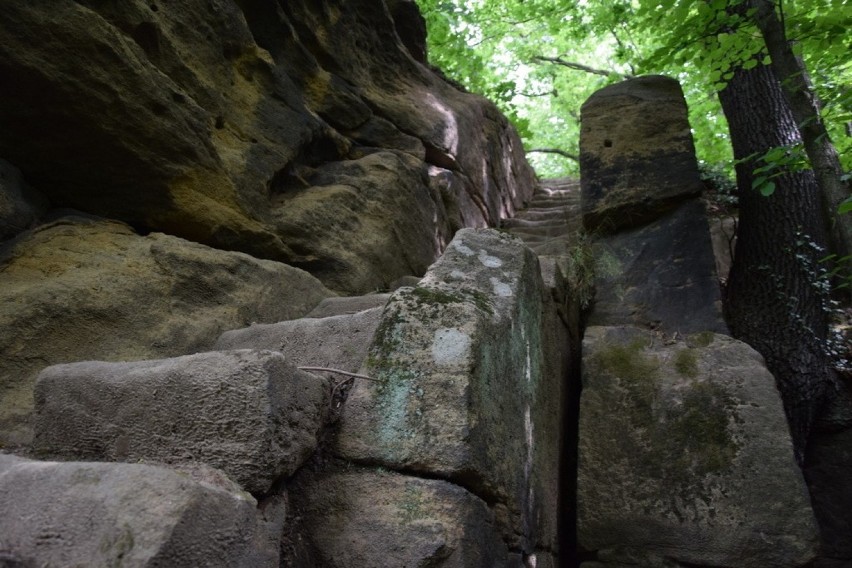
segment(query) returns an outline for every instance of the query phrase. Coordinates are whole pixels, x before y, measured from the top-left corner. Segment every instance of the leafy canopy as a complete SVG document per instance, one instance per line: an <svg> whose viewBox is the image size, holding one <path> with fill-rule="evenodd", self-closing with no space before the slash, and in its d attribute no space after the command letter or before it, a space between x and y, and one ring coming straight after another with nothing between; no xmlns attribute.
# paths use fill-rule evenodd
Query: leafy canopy
<svg viewBox="0 0 852 568"><path fill-rule="evenodd" d="M664 74L677 78L684 88L700 162L730 170L731 152L726 123L715 93L731 78L734 65L749 67L769 63L760 34L746 15L732 15L728 9L738 0L569 0L417 0L427 22L430 61L468 89L492 99L518 128L527 149L550 148L578 155L579 107L597 89L631 75ZM785 0L781 6L786 29L806 63L823 106L823 116L847 170L852 166L852 138L844 131L852 121L852 36L852 0ZM577 174L577 163L558 154L533 153L528 156L540 175L546 176Z"/></svg>

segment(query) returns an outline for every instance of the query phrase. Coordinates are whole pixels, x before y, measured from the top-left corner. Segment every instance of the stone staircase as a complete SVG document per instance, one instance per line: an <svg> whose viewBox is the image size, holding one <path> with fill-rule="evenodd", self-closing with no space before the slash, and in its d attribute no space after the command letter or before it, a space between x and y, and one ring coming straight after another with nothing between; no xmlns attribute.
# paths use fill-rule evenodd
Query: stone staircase
<svg viewBox="0 0 852 568"><path fill-rule="evenodd" d="M327 298L301 318L225 331L209 351L167 359L129 362L88 361L47 367L37 380L33 460L0 454L0 508L11 507L16 515L0 520L0 560L8 552L12 560L107 565L129 553L122 543L132 536L133 565L147 565L155 557L170 565L220 565L209 545L190 547L200 531L234 534L222 566L376 566L375 557L385 559L382 565L545 566L556 566L561 432L568 352L566 335L551 296L562 283L556 273L544 284L533 253L496 230L461 230L423 279L408 278L395 293ZM73 545L38 547L39 527L61 519L82 526L81 499L88 499L105 526L90 538L73 538ZM164 490L183 491L208 503L220 527L193 524L193 500L176 503L158 523L156 510ZM64 487L39 500L38 515L17 514L33 501L16 500L13 495L34 493L31 470L43 468L42 487ZM532 208L570 210L571 192L537 195ZM132 501L121 480L152 478L158 483L144 486ZM569 229L552 224L552 237L565 238ZM125 536L109 529L126 517ZM424 519L442 529L423 531Z"/></svg>
<svg viewBox="0 0 852 568"><path fill-rule="evenodd" d="M558 256L564 254L575 243L582 224L580 208L580 180L569 178L557 178L543 181L524 210L518 212L516 217L501 220L501 228L522 239L524 243L540 256Z"/></svg>

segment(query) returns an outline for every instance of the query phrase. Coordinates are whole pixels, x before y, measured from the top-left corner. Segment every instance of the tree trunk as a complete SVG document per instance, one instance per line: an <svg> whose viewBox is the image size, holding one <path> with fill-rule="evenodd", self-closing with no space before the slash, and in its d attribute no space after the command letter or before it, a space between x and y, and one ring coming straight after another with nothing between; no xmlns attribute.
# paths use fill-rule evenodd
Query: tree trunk
<svg viewBox="0 0 852 568"><path fill-rule="evenodd" d="M839 215L837 211L839 204L850 196L849 187L840 179L843 172L837 153L821 119L819 103L802 59L796 56L786 35L784 25L775 9L776 3L770 0L749 0L749 4L756 9L754 20L761 32L775 72L791 110L793 118L799 127L806 152L814 170L817 182L821 189L821 202L827 219L831 219L830 234L834 252L841 256L852 254L852 215Z"/></svg>
<svg viewBox="0 0 852 568"><path fill-rule="evenodd" d="M737 164L737 181L740 204L740 219L735 258L726 289L725 316L733 335L749 344L762 354L777 383L788 419L798 459L801 464L809 432L824 399L830 378L824 344L827 335L826 288L820 286L817 276L818 260L824 254L825 226L819 199L819 191L813 171L786 172L773 179L777 189L767 198L752 188L754 161L749 160ZM729 125L735 158L741 160L756 153L764 154L769 148L794 144L800 141L800 134L779 82L770 67L759 65L751 70L738 69L729 83L719 94Z"/></svg>

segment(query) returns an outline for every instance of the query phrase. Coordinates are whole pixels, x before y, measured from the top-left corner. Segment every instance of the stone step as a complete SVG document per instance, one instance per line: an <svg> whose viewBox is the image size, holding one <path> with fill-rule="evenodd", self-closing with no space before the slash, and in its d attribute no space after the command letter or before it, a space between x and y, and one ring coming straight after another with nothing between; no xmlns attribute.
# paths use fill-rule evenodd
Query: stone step
<svg viewBox="0 0 852 568"><path fill-rule="evenodd" d="M543 209L533 208L520 211L514 218L518 219L533 220L546 220L551 219L563 221L568 217L580 216L579 208L571 207L563 207L561 208L547 208Z"/></svg>
<svg viewBox="0 0 852 568"><path fill-rule="evenodd" d="M562 228L569 224L563 219L554 218L552 219L526 219L515 217L516 218L505 219L501 221L501 228L510 229L518 228L523 230L525 228L537 228L541 229L546 228Z"/></svg>
<svg viewBox="0 0 852 568"><path fill-rule="evenodd" d="M572 233L574 229L566 225L558 227L526 227L520 228L510 231L513 235L517 236L523 239L528 236L551 237L556 237Z"/></svg>
<svg viewBox="0 0 852 568"><path fill-rule="evenodd" d="M383 308L390 295L385 293L365 296L333 299L338 301L327 307L350 309L367 305L375 306L369 309L325 317L309 317L270 324L258 324L245 328L223 332L214 346L216 350L249 349L265 349L282 353L288 361L297 366L329 367L357 374L366 357L368 348L379 322Z"/></svg>
<svg viewBox="0 0 852 568"><path fill-rule="evenodd" d="M373 294L360 296L342 297L334 297L326 298L319 303L314 309L305 316L305 318L322 318L339 315L351 314L370 309L384 306L390 297L389 293Z"/></svg>
<svg viewBox="0 0 852 568"><path fill-rule="evenodd" d="M541 190L545 191L547 190L570 189L579 189L580 185L580 180L573 178L553 178L549 179L541 180L540 186Z"/></svg>
<svg viewBox="0 0 852 568"><path fill-rule="evenodd" d="M534 193L533 196L545 196L564 197L576 195L580 194L579 188L565 188L561 189L549 188L545 188Z"/></svg>
<svg viewBox="0 0 852 568"><path fill-rule="evenodd" d="M534 196L532 200L527 205L527 209L536 208L547 208L573 206L579 206L580 202L579 198L571 196L571 197L558 196L554 197L544 196Z"/></svg>
<svg viewBox="0 0 852 568"><path fill-rule="evenodd" d="M529 248L535 252L538 256L557 256L566 254L573 248L576 243L576 238L563 237L565 238L552 239L546 242L540 243L528 244Z"/></svg>

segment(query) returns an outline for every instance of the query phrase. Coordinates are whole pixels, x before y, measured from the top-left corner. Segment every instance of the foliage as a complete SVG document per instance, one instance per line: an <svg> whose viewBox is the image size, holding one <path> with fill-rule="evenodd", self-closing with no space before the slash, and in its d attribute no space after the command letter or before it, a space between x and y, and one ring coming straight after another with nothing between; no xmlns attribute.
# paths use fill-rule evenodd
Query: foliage
<svg viewBox="0 0 852 568"><path fill-rule="evenodd" d="M573 2L565 0L418 0L428 24L430 61L470 90L491 98L516 123L527 148L558 148L577 156L580 106L594 91L627 75L660 73L677 78L684 88L700 162L731 170L731 152L726 123L715 93L731 78L733 66L740 64L747 68L768 63L759 33L751 22L750 13L735 9L742 0L626 0ZM785 0L782 5L785 25L806 63L823 104L823 115L846 170L852 169L852 138L844 133L845 124L852 120L852 33L852 0ZM555 154L530 154L530 160L540 174L550 176L576 174L577 163ZM758 189L771 193L769 174ZM580 65L572 68L552 61L557 58Z"/></svg>

